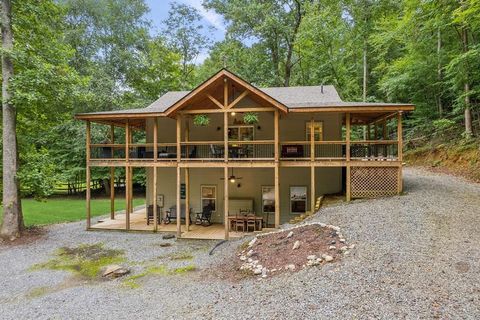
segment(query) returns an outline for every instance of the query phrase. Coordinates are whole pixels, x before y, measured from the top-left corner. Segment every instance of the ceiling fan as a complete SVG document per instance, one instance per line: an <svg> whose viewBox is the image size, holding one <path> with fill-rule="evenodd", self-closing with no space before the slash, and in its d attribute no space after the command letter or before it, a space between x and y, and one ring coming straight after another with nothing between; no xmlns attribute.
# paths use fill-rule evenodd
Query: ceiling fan
<svg viewBox="0 0 480 320"><path fill-rule="evenodd" d="M228 179L231 183L235 183L237 179L238 180L242 179L242 177L236 177L233 172L233 168L232 167L231 174L228 178ZM221 180L224 180L224 178L221 178Z"/></svg>

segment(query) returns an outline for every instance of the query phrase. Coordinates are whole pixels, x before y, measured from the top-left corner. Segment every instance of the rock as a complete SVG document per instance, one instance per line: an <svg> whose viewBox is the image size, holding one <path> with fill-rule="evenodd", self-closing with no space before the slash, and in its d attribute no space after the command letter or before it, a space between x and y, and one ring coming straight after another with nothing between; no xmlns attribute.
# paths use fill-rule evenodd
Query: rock
<svg viewBox="0 0 480 320"><path fill-rule="evenodd" d="M329 243L332 245L336 244L336 242L337 241L333 240Z"/></svg>
<svg viewBox="0 0 480 320"><path fill-rule="evenodd" d="M335 250L336 248L336 246L332 245L330 247L329 245L329 250Z"/></svg>
<svg viewBox="0 0 480 320"><path fill-rule="evenodd" d="M287 236L286 238L289 238L293 236L293 231L290 231Z"/></svg>
<svg viewBox="0 0 480 320"><path fill-rule="evenodd" d="M109 275L110 275L117 270L121 269L122 267L119 265L108 265L101 276L105 277Z"/></svg>
<svg viewBox="0 0 480 320"><path fill-rule="evenodd" d="M325 223L319 223L319 226L323 228L327 226Z"/></svg>
<svg viewBox="0 0 480 320"><path fill-rule="evenodd" d="M171 239L175 238L175 234L173 234L169 233L171 234L166 234L162 236L162 239Z"/></svg>
<svg viewBox="0 0 480 320"><path fill-rule="evenodd" d="M316 260L317 258L317 256L315 255L309 255L308 257L307 255L307 260Z"/></svg>
<svg viewBox="0 0 480 320"><path fill-rule="evenodd" d="M277 269L275 268L273 269L271 269L270 272L272 272L272 273L277 271Z"/></svg>
<svg viewBox="0 0 480 320"><path fill-rule="evenodd" d="M172 244L168 242L166 243L162 243L161 242L160 247L170 247Z"/></svg>
<svg viewBox="0 0 480 320"><path fill-rule="evenodd" d="M240 257L241 262L242 261L246 261L247 259L247 257L243 255L241 256Z"/></svg>
<svg viewBox="0 0 480 320"><path fill-rule="evenodd" d="M121 277L125 275L130 273L130 270L126 268L122 267L122 268L115 270L112 274L113 277L116 278Z"/></svg>
<svg viewBox="0 0 480 320"><path fill-rule="evenodd" d="M267 277L267 269L265 266L262 270L262 277L265 277L263 278Z"/></svg>
<svg viewBox="0 0 480 320"><path fill-rule="evenodd" d="M332 256L324 254L323 256L322 254L322 258L327 262L330 262L334 260Z"/></svg>
<svg viewBox="0 0 480 320"><path fill-rule="evenodd" d="M343 238L342 238L338 240L342 243L345 243L347 241Z"/></svg>
<svg viewBox="0 0 480 320"><path fill-rule="evenodd" d="M321 260L322 259L312 259L314 260L310 260L307 262L307 266L316 266L320 264Z"/></svg>
<svg viewBox="0 0 480 320"><path fill-rule="evenodd" d="M251 257L254 253L254 251L253 250L249 250L246 255L247 257Z"/></svg>
<svg viewBox="0 0 480 320"><path fill-rule="evenodd" d="M254 245L257 240L257 238L253 238L249 243L248 246L251 247Z"/></svg>
<svg viewBox="0 0 480 320"><path fill-rule="evenodd" d="M249 258L247 260L248 263L252 263L253 259Z"/></svg>
<svg viewBox="0 0 480 320"><path fill-rule="evenodd" d="M295 242L293 246L293 250L295 250L299 248L300 246L300 241L299 240L295 241Z"/></svg>
<svg viewBox="0 0 480 320"><path fill-rule="evenodd" d="M345 251L344 254L344 255L348 255L349 253L349 251Z"/></svg>
<svg viewBox="0 0 480 320"><path fill-rule="evenodd" d="M289 264L285 266L285 270L290 271L294 271L296 267L295 266L294 264Z"/></svg>
<svg viewBox="0 0 480 320"><path fill-rule="evenodd" d="M350 249L354 249L355 248L355 244L351 244L348 248Z"/></svg>
<svg viewBox="0 0 480 320"><path fill-rule="evenodd" d="M262 274L262 269L256 268L255 268L253 272L255 274L253 275L258 275Z"/></svg>

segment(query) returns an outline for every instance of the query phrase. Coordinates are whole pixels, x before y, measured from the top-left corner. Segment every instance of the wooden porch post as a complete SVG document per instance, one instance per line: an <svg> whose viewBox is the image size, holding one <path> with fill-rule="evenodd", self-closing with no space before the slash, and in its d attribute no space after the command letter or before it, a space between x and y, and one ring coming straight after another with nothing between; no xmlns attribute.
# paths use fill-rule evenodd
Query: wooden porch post
<svg viewBox="0 0 480 320"><path fill-rule="evenodd" d="M176 221L176 225L177 227L176 232L177 238L181 238L181 196L180 192L181 186L181 170L180 165L179 167L177 163L176 172Z"/></svg>
<svg viewBox="0 0 480 320"><path fill-rule="evenodd" d="M110 170L110 219L114 220L115 218L115 173L115 167L111 167Z"/></svg>
<svg viewBox="0 0 480 320"><path fill-rule="evenodd" d="M350 153L350 144L351 128L351 124L350 113L346 113L345 117L346 119L346 172L346 200L349 201L351 200L351 175L350 158L351 154Z"/></svg>
<svg viewBox="0 0 480 320"><path fill-rule="evenodd" d="M128 230L130 229L130 208L131 204L130 199L130 185L131 181L130 172L130 168L128 164L129 160L130 136L130 132L129 119L126 120L125 133L125 158L126 162L125 171L125 203L126 225L125 229Z"/></svg>
<svg viewBox="0 0 480 320"><path fill-rule="evenodd" d="M90 185L91 181L90 162L90 156L91 130L91 126L90 121L87 121L86 124L86 207L87 223L87 227L86 225L87 230L90 229L91 225L91 196Z"/></svg>
<svg viewBox="0 0 480 320"><path fill-rule="evenodd" d="M278 162L275 166L274 170L275 170L274 174L275 194L275 228L279 228L280 224L280 191L279 172L279 167Z"/></svg>
<svg viewBox="0 0 480 320"><path fill-rule="evenodd" d="M315 203L315 169L314 165L315 155L314 132L314 119L312 116L310 126L310 153L311 153L310 157L311 163L310 161L310 166L311 188L311 196L310 203L311 205L310 210L312 214L314 213Z"/></svg>
<svg viewBox="0 0 480 320"><path fill-rule="evenodd" d="M177 166L181 159L181 116L179 113L176 118L176 140L177 162Z"/></svg>
<svg viewBox="0 0 480 320"><path fill-rule="evenodd" d="M186 215L185 219L186 225L186 230L188 233L190 226L190 211L189 213L190 205L190 201L189 196L190 198L189 185L189 168L185 168L185 201ZM189 140L189 128L188 119L187 117L185 124L185 136L184 138L187 143ZM186 150L186 155L188 155L190 150Z"/></svg>
<svg viewBox="0 0 480 320"><path fill-rule="evenodd" d="M158 224L157 199L157 167L155 166L152 167L153 173L153 186L152 190L153 196L153 209L154 227L154 232L157 232L158 230ZM148 218L148 212L147 213L147 220ZM147 210L148 211L148 207Z"/></svg>
<svg viewBox="0 0 480 320"><path fill-rule="evenodd" d="M228 160L229 153L228 152L228 146L229 148L228 141L228 114L227 110L228 106L228 85L227 80L228 79L224 78L224 161L227 162Z"/></svg>
<svg viewBox="0 0 480 320"><path fill-rule="evenodd" d="M403 137L402 118L402 111L398 112L397 121L397 148L399 165L398 170L398 194L401 194L403 187L402 167L403 155Z"/></svg>
<svg viewBox="0 0 480 320"><path fill-rule="evenodd" d="M279 182L279 114L278 110L274 110L274 129L275 149L274 158L275 156L274 179L274 188L275 210L274 224L275 228L279 228L280 222L280 192L279 187L280 189ZM268 228L268 220L266 223Z"/></svg>
<svg viewBox="0 0 480 320"><path fill-rule="evenodd" d="M111 167L110 170L110 217L112 220L115 219L115 205L114 201L115 189L115 167ZM114 159L114 149L113 144L115 143L114 130L114 125L111 125L110 132L111 139L110 140L112 145L111 150L111 158Z"/></svg>
<svg viewBox="0 0 480 320"><path fill-rule="evenodd" d="M130 172L130 189L129 187L130 193L130 213L133 213L133 174L133 167L129 166ZM130 147L133 143L133 136L132 131L133 130L129 129L129 145Z"/></svg>
<svg viewBox="0 0 480 320"><path fill-rule="evenodd" d="M228 113L226 112L223 113L224 117L224 162L227 162L228 160L228 147L229 149L228 142Z"/></svg>
<svg viewBox="0 0 480 320"><path fill-rule="evenodd" d="M177 153L176 176L176 213L177 219L176 218L177 231L176 229L177 238L181 238L181 196L180 192L181 184L181 170L180 166L181 156L181 115L177 113L176 122L176 144Z"/></svg>
<svg viewBox="0 0 480 320"><path fill-rule="evenodd" d="M312 214L315 213L315 200L316 196L315 179L315 166L313 165L312 164L310 168L311 186L311 202L310 200L311 207L310 209Z"/></svg>
<svg viewBox="0 0 480 320"><path fill-rule="evenodd" d="M130 168L127 163L125 170L125 195L126 207L125 211L126 217L126 224L125 229L128 231L130 228L130 182L131 184L130 178L131 180L130 173Z"/></svg>
<svg viewBox="0 0 480 320"><path fill-rule="evenodd" d="M224 165L224 219L225 239L228 240L229 238L229 223L228 219L229 213L228 214L229 204L229 190L228 167Z"/></svg>
<svg viewBox="0 0 480 320"><path fill-rule="evenodd" d="M190 223L190 211L189 213L190 205L190 201L189 196L190 198L189 186L190 188L189 181L189 168L185 168L185 201L186 215L185 220L186 218L186 231L189 231Z"/></svg>
<svg viewBox="0 0 480 320"><path fill-rule="evenodd" d="M158 120L155 116L153 119L154 124L153 131L153 150L154 156L153 154L154 165L152 169L153 169L153 192L153 203L154 232L158 232L158 227L157 196L157 169L156 165L158 154ZM148 217L148 211L147 213L147 219Z"/></svg>

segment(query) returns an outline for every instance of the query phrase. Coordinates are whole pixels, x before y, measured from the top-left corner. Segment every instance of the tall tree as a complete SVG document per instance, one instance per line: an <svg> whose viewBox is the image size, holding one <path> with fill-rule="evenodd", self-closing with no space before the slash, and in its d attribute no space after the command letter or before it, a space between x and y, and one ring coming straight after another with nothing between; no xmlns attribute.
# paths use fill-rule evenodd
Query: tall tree
<svg viewBox="0 0 480 320"><path fill-rule="evenodd" d="M182 67L182 85L185 90L189 86L188 81L190 75L194 69L195 62L201 51L207 48L210 40L204 33L206 31L201 21L201 16L195 8L189 5L171 2L168 17L164 22L165 27L163 32L166 37L169 44L173 48L180 54Z"/></svg>
<svg viewBox="0 0 480 320"><path fill-rule="evenodd" d="M275 85L289 86L294 69L298 62L295 51L298 33L302 20L306 14L305 5L313 1L300 0L205 0L204 3L207 8L213 9L224 17L228 24L228 34L233 38L250 41L257 43L268 49L272 72L274 77Z"/></svg>
<svg viewBox="0 0 480 320"><path fill-rule="evenodd" d="M17 136L16 133L16 110L12 100L10 81L13 76L13 61L12 57L13 51L13 33L11 19L11 4L10 0L1 0L1 7L2 50L2 93L3 133L3 219L0 231L0 236L12 240L19 237L24 226L21 207L21 202L19 194L19 186L17 178L18 166Z"/></svg>

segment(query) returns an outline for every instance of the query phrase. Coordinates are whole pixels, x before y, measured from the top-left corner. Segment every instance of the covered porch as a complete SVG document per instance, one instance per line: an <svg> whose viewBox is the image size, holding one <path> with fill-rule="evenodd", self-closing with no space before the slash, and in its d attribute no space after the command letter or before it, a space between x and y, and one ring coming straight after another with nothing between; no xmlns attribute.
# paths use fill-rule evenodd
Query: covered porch
<svg viewBox="0 0 480 320"><path fill-rule="evenodd" d="M180 237L184 239L198 239L221 240L225 238L225 229L223 224L219 223L214 223L208 226L206 226L193 224L189 225L188 230L185 224L180 225L181 233ZM90 230L99 230L122 231L126 230L127 217L125 213L116 214L113 219L109 217L99 219L91 225ZM155 225L152 223L147 224L146 208L142 208L134 211L135 212L129 214L129 231L148 232L155 232ZM173 233L177 232L177 226L175 222L170 224L161 223L157 225L157 232L162 233ZM229 239L237 239L245 236L273 230L274 229L263 228L262 231L250 232L243 232L229 231Z"/></svg>

